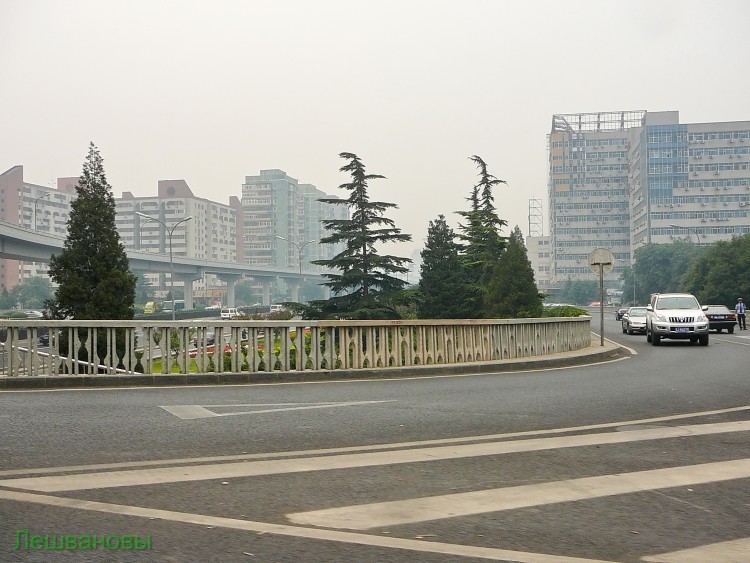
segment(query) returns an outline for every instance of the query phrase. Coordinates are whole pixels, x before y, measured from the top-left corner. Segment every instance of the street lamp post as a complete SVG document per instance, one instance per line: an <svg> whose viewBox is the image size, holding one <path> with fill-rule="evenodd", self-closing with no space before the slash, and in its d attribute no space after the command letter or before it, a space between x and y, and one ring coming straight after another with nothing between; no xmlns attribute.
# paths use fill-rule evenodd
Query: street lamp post
<svg viewBox="0 0 750 563"><path fill-rule="evenodd" d="M692 230L696 236L697 240L697 244L699 247L701 243L700 241L700 237L698 229L694 227L684 226L674 224L670 224L669 226L674 228L683 229L687 230L689 234L691 230Z"/></svg>
<svg viewBox="0 0 750 563"><path fill-rule="evenodd" d="M276 238L280 239L292 244L297 248L298 252L299 271L300 277L302 274L302 251L306 246L317 241L311 240L304 243L300 245L300 244L281 236L275 235L275 239Z"/></svg>
<svg viewBox="0 0 750 563"><path fill-rule="evenodd" d="M32 230L36 231L37 229L37 214L38 204L40 200L46 197L48 197L52 194L49 192L45 192L45 193L36 198L34 204L34 229Z"/></svg>
<svg viewBox="0 0 750 563"><path fill-rule="evenodd" d="M634 263L630 266L631 268L630 273L631 273L633 288L633 300L632 302L633 306L636 306L636 278L635 274ZM626 263L626 260L618 259L619 262Z"/></svg>
<svg viewBox="0 0 750 563"><path fill-rule="evenodd" d="M163 221L140 212L136 212L136 215L161 224L165 229L168 235L169 249L170 275L170 289L172 304L172 320L175 321L175 303L174 280L173 255L172 236L177 226L194 218L191 216L186 217L177 222L170 228Z"/></svg>

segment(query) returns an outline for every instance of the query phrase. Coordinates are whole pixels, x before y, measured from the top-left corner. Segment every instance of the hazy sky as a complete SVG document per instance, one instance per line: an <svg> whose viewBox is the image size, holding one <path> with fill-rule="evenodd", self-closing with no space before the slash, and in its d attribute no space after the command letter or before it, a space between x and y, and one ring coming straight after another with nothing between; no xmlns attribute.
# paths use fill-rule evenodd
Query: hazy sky
<svg viewBox="0 0 750 563"><path fill-rule="evenodd" d="M340 151L358 153L369 171L388 178L370 183L370 198L399 205L388 215L414 242L386 250L406 257L423 246L429 221L443 213L454 228L477 176L469 157L476 153L487 162L490 173L509 182L495 191L498 215L528 233L528 199L543 198L546 212L547 138L553 114L626 110L679 110L682 122L750 120L750 1L670 1L298 0L195 1L125 0L0 0L0 171L23 164L25 181L48 186L56 177L79 176L90 140L99 147L116 198L125 190L141 196L155 195L159 179L184 179L196 195L227 204L231 195L240 196L243 179L264 169L279 168L301 181L343 198Z"/></svg>

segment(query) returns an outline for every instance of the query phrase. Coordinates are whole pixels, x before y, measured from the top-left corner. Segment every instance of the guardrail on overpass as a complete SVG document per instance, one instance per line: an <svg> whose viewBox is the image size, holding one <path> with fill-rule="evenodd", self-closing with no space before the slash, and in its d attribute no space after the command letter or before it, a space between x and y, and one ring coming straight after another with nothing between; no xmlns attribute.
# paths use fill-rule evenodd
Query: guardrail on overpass
<svg viewBox="0 0 750 563"><path fill-rule="evenodd" d="M0 320L0 376L50 376L96 374L164 374L218 373L309 372L372 369L448 364L467 364L539 356L583 349L591 345L590 317L478 320L353 321L220 321L214 320L186 321L80 321Z"/></svg>

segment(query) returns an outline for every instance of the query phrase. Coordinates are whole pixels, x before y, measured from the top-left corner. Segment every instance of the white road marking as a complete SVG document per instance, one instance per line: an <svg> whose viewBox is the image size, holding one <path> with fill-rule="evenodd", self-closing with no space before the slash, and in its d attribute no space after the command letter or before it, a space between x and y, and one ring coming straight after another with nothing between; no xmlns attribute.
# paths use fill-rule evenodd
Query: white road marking
<svg viewBox="0 0 750 563"><path fill-rule="evenodd" d="M499 455L513 453L607 444L619 444L639 441L723 433L750 431L750 420L721 423L651 428L637 428L624 432L599 433L510 441L489 442L474 444L441 446L412 449L248 462L182 466L43 477L25 477L0 480L2 486L45 492L80 490L245 477L338 469L345 469Z"/></svg>
<svg viewBox="0 0 750 563"><path fill-rule="evenodd" d="M478 558L500 561L512 561L520 563L612 563L607 561L508 550L411 539L378 536L372 535L259 522L122 505L11 491L0 490L0 499L76 509L162 520L167 521L248 531L376 547L397 549L416 552Z"/></svg>
<svg viewBox="0 0 750 563"><path fill-rule="evenodd" d="M170 406L163 406L159 407L176 416L184 420L212 417L218 416L217 414L199 405L172 405Z"/></svg>
<svg viewBox="0 0 750 563"><path fill-rule="evenodd" d="M332 408L367 405L389 402L393 400L384 400L376 401L328 402L322 403L296 403L244 404L210 405L179 405L159 406L163 409L180 418L185 420L202 418L236 416L241 415L316 409ZM208 408L216 408L262 407L266 408L245 411L222 413L216 413Z"/></svg>
<svg viewBox="0 0 750 563"><path fill-rule="evenodd" d="M750 478L750 458L722 462L575 479L553 482L412 499L352 506L290 514L286 518L297 524L356 530L362 530L479 514L566 502L570 502L659 489L695 485L729 480Z"/></svg>
<svg viewBox="0 0 750 563"><path fill-rule="evenodd" d="M380 444L311 450L302 450L286 452L275 452L191 458L183 458L156 460L148 460L102 464L5 470L0 472L0 476L63 473L117 469L166 465L191 464L258 459L267 459L383 450L435 445L456 444L532 436L550 435L639 425L726 414L750 410L750 405L718 410L693 412L667 416L561 428L525 431L500 434L471 436L465 437Z"/></svg>
<svg viewBox="0 0 750 563"><path fill-rule="evenodd" d="M663 554L644 557L640 560L648 562L669 563L704 563L709 561L712 563L745 563L750 560L750 538L743 538L736 540L717 543Z"/></svg>

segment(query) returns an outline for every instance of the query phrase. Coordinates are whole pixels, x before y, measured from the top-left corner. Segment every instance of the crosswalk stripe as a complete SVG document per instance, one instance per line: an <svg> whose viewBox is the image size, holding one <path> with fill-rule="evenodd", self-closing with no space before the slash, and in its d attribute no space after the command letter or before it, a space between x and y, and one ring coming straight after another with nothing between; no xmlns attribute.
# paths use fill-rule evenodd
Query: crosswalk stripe
<svg viewBox="0 0 750 563"><path fill-rule="evenodd" d="M750 538L743 538L735 540L706 545L688 549L680 550L673 552L644 557L640 560L647 562L666 563L704 563L709 561L712 563L745 563L750 560Z"/></svg>
<svg viewBox="0 0 750 563"><path fill-rule="evenodd" d="M381 536L261 522L124 505L4 490L0 489L0 499L113 514L156 519L166 521L248 531L294 537L336 542L441 555L448 555L518 563L613 563L606 561L503 549L446 543L442 542ZM408 556L404 555L403 560L408 560Z"/></svg>
<svg viewBox="0 0 750 563"><path fill-rule="evenodd" d="M750 458L729 461L559 481L429 497L352 506L290 514L286 518L296 524L356 530L361 530L442 519L565 502L576 501L637 492L746 478L750 478Z"/></svg>
<svg viewBox="0 0 750 563"><path fill-rule="evenodd" d="M657 417L569 427L513 432L497 434L378 444L309 450L303 450L202 457L147 460L124 462L37 468L0 470L0 477L15 475L48 474L131 468L141 468L149 466L191 464L277 458L284 458L347 453L465 443L547 435L546 436L577 432L608 429L621 427L672 422L678 420L726 414L750 410L750 405L725 409L693 412ZM214 407L218 405L204 405Z"/></svg>
<svg viewBox="0 0 750 563"><path fill-rule="evenodd" d="M247 462L181 466L54 476L13 478L0 480L0 485L43 492L52 492L106 488L178 482L184 482L293 473L435 461L564 448L627 443L640 441L746 431L750 431L750 421L734 421L734 422L636 429L619 432L600 433L471 444L349 454Z"/></svg>

